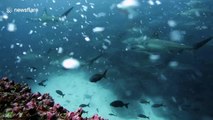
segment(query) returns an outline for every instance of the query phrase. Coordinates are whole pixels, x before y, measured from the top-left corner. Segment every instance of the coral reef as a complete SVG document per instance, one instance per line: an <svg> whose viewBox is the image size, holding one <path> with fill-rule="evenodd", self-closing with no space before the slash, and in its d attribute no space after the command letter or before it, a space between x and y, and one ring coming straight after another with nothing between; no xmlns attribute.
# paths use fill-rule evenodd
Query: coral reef
<svg viewBox="0 0 213 120"><path fill-rule="evenodd" d="M23 84L17 84L12 81L11 81L6 77L5 77L0 80L0 119L2 120L6 119L19 120L105 120L97 115L95 115L90 118L84 118L81 116L83 112L83 109L81 108L74 112L71 112L62 107L60 104L55 104L52 98L49 94L31 93L31 89L29 88L27 84L21 85Z"/></svg>

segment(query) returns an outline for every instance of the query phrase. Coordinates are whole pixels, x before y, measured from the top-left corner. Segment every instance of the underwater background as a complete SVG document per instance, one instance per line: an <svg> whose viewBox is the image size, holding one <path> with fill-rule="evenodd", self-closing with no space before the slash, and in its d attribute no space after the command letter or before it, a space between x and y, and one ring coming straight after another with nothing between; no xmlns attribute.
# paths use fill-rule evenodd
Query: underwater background
<svg viewBox="0 0 213 120"><path fill-rule="evenodd" d="M89 112L82 115L84 116L90 116L97 113L105 118L112 120L135 120L139 119L162 120L213 120L213 93L213 42L210 41L197 50L184 50L178 46L183 44L191 46L205 39L213 36L213 0L207 0L101 0L0 0L0 77L7 76L11 79L21 83L28 83L34 92L49 93L54 99L56 103L59 103L69 110L73 111L83 104L89 104L89 106L84 106L84 110ZM129 49L133 45L139 45L145 40L151 40L156 39L163 40L158 45L174 48L175 46L169 46L170 42L176 44L179 51L170 51L165 48L161 51L154 51ZM123 105L116 107L110 103L117 100L128 103L128 108ZM103 76L96 82L92 82L94 75L101 75L105 70L107 74ZM71 60L71 66L64 66L65 60ZM60 94L62 92L64 96Z"/></svg>

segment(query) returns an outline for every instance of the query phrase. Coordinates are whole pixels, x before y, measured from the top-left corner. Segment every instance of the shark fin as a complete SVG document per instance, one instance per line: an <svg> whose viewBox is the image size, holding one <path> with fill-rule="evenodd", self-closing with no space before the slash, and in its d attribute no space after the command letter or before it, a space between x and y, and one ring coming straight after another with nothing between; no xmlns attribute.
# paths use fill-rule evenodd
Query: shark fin
<svg viewBox="0 0 213 120"><path fill-rule="evenodd" d="M48 16L47 10L48 9L44 8L42 16Z"/></svg>
<svg viewBox="0 0 213 120"><path fill-rule="evenodd" d="M70 8L61 15L60 17L66 17L70 12L71 11L72 11L74 7L72 7Z"/></svg>
<svg viewBox="0 0 213 120"><path fill-rule="evenodd" d="M206 44L211 40L213 39L213 37L209 37L209 38L203 40L193 45L193 49L196 50L200 48Z"/></svg>

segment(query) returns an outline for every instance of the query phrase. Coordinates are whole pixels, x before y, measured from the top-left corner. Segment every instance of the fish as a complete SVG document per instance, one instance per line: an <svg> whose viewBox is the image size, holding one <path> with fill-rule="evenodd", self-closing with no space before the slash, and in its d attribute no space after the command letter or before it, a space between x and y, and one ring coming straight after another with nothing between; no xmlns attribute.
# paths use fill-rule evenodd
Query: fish
<svg viewBox="0 0 213 120"><path fill-rule="evenodd" d="M64 20L73 9L75 7L72 7L70 8L63 13L59 16L50 15L47 13L47 9L45 7L43 15L41 17L35 18L27 18L27 21L35 21L44 23L47 22L45 23L54 22L58 22L63 21L63 18Z"/></svg>
<svg viewBox="0 0 213 120"><path fill-rule="evenodd" d="M30 77L25 77L25 79L30 80L34 80L34 78Z"/></svg>
<svg viewBox="0 0 213 120"><path fill-rule="evenodd" d="M87 65L91 66L92 65L96 62L94 61L96 61L104 55L103 53L99 55L92 58L87 61Z"/></svg>
<svg viewBox="0 0 213 120"><path fill-rule="evenodd" d="M138 114L138 117L141 118L145 118L149 119L149 117L143 114Z"/></svg>
<svg viewBox="0 0 213 120"><path fill-rule="evenodd" d="M148 101L144 99L140 99L140 103L145 104L150 104L150 101Z"/></svg>
<svg viewBox="0 0 213 120"><path fill-rule="evenodd" d="M116 100L112 102L111 101L110 106L115 107L124 107L128 108L129 103L124 103L124 102L120 100Z"/></svg>
<svg viewBox="0 0 213 120"><path fill-rule="evenodd" d="M164 107L166 105L162 104L153 104L152 106L153 108L157 108Z"/></svg>
<svg viewBox="0 0 213 120"><path fill-rule="evenodd" d="M89 82L97 82L104 78L106 78L106 74L108 70L107 69L102 73L97 73L91 76L89 80L91 81Z"/></svg>
<svg viewBox="0 0 213 120"><path fill-rule="evenodd" d="M37 84L40 86L46 87L46 84L43 84L48 80L47 79L43 80Z"/></svg>
<svg viewBox="0 0 213 120"><path fill-rule="evenodd" d="M60 90L56 90L56 93L63 97L64 97L65 94Z"/></svg>
<svg viewBox="0 0 213 120"><path fill-rule="evenodd" d="M118 116L114 114L112 114L114 113L110 113L107 115L114 116Z"/></svg>
<svg viewBox="0 0 213 120"><path fill-rule="evenodd" d="M82 110L82 113L84 113L88 114L88 111Z"/></svg>
<svg viewBox="0 0 213 120"><path fill-rule="evenodd" d="M128 19L132 19L136 17L138 15L135 9L137 7L139 7L139 2L136 0L124 0L122 1L116 5L116 8L119 10L123 11L128 14Z"/></svg>
<svg viewBox="0 0 213 120"><path fill-rule="evenodd" d="M89 66L90 67L91 66L99 59L105 54L103 53L101 54L100 54L92 58L91 58L88 60L84 62L83 61L81 66Z"/></svg>
<svg viewBox="0 0 213 120"><path fill-rule="evenodd" d="M211 10L200 8L193 8L185 11L181 11L179 14L182 16L194 19L194 17L200 17L209 16L213 15L213 12Z"/></svg>
<svg viewBox="0 0 213 120"><path fill-rule="evenodd" d="M134 44L129 46L128 49L129 50L131 50L137 52L148 52L153 53L157 52L157 53L161 52L176 53L180 53L184 51L188 51L197 50L202 47L206 44L211 40L212 40L213 37L209 37L205 39L197 43L196 43L193 45L192 46L179 43L173 41L169 41L158 39L151 39L147 38L146 40L142 39L143 40L138 41L138 44Z"/></svg>
<svg viewBox="0 0 213 120"><path fill-rule="evenodd" d="M96 110L99 114L99 109L97 108L96 109Z"/></svg>
<svg viewBox="0 0 213 120"><path fill-rule="evenodd" d="M83 108L84 107L90 107L90 103L86 104L82 104L78 106L81 107Z"/></svg>

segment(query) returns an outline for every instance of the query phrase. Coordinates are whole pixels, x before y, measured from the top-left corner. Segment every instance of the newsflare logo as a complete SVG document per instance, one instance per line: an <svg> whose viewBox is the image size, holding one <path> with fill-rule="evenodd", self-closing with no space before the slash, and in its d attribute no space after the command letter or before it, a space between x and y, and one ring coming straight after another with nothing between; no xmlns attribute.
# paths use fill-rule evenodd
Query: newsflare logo
<svg viewBox="0 0 213 120"><path fill-rule="evenodd" d="M39 11L38 8L29 8L31 7L23 8L17 8L7 7L6 9L6 13L8 13L9 14L14 12L19 13L37 13Z"/></svg>
<svg viewBox="0 0 213 120"><path fill-rule="evenodd" d="M7 7L9 8L6 8L6 13L8 13L8 14L13 12L13 9L11 7Z"/></svg>

